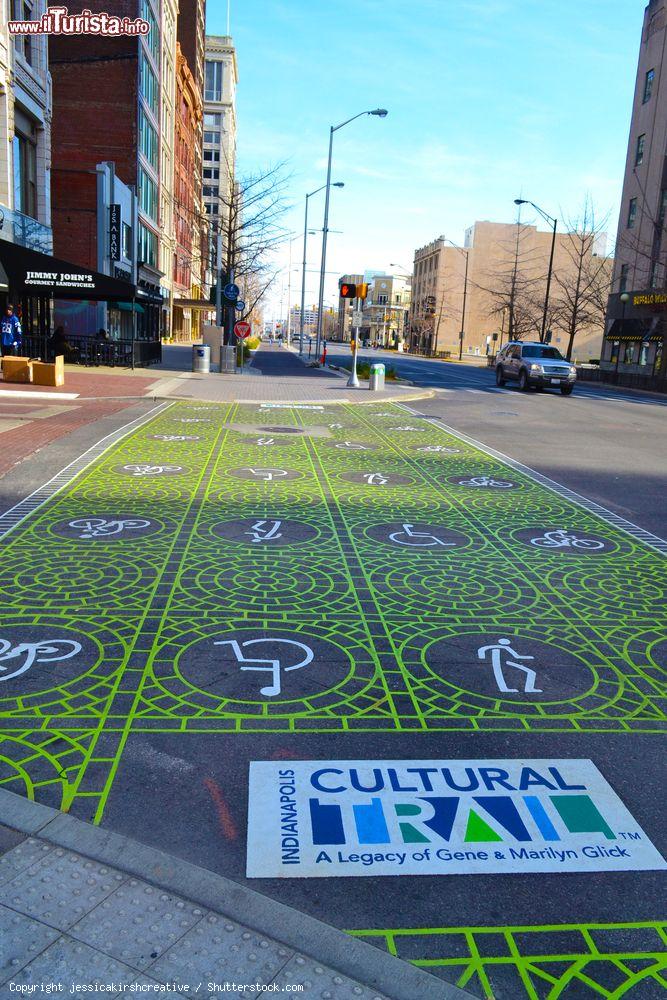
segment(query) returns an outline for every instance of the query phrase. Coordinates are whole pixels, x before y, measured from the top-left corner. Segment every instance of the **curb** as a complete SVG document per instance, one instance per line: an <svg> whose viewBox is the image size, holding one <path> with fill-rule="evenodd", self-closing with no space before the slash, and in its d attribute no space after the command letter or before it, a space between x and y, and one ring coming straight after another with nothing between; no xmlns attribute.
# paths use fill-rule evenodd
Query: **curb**
<svg viewBox="0 0 667 1000"><path fill-rule="evenodd" d="M15 793L0 788L0 820L7 826L121 871L217 912L225 912L237 922L262 935L273 939L395 1000L414 1000L418 997L427 997L431 1000L474 1000L471 994L333 927L231 880L122 835L94 826L47 806L30 801Z"/></svg>

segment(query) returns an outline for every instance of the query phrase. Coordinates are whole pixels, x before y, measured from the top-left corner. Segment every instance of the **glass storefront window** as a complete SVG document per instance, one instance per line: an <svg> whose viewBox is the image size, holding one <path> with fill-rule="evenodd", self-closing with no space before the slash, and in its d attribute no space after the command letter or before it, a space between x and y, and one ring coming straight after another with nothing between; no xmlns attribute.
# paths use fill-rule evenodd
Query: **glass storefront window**
<svg viewBox="0 0 667 1000"><path fill-rule="evenodd" d="M661 371L662 366L663 350L663 343L661 340L656 346L656 350L654 362L653 373L655 375L659 375Z"/></svg>
<svg viewBox="0 0 667 1000"><path fill-rule="evenodd" d="M620 345L619 341L614 341L611 343L611 347L610 362L617 365L619 357L619 351Z"/></svg>
<svg viewBox="0 0 667 1000"><path fill-rule="evenodd" d="M623 364L632 364L634 363L636 348L637 345L634 343L627 343L624 345L623 358Z"/></svg>

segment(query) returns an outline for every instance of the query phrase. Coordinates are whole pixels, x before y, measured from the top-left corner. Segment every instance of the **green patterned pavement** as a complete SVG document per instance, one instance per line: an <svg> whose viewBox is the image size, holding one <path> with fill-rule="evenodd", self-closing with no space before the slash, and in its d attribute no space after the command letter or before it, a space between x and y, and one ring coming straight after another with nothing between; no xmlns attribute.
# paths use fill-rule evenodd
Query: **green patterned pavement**
<svg viewBox="0 0 667 1000"><path fill-rule="evenodd" d="M388 952L455 983L476 996L489 1000L495 997L525 997L529 1000L562 1000L568 998L656 1000L667 992L667 925L659 922L509 927L455 927L350 931L353 935L386 948Z"/></svg>
<svg viewBox="0 0 667 1000"><path fill-rule="evenodd" d="M665 559L660 553L481 450L397 406L288 408L177 403L124 438L7 538L0 574L2 617L0 657L0 782L8 788L100 821L127 738L131 732L263 732L284 733L454 731L657 733L665 729L667 638ZM285 656L278 695L261 694L268 677L241 664L259 640L278 640ZM502 638L534 673L533 689L514 659L499 681L481 650ZM307 667L288 663L289 644L315 655Z"/></svg>

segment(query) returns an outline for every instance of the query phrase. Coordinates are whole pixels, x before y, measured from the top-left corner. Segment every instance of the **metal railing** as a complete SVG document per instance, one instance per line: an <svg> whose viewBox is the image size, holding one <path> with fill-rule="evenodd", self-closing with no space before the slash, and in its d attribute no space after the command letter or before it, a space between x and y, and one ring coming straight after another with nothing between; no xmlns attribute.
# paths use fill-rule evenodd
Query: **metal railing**
<svg viewBox="0 0 667 1000"><path fill-rule="evenodd" d="M67 364L79 364L83 366L131 367L134 345L134 364L140 366L150 365L161 361L161 343L157 341L135 341L133 346L132 340L113 340L103 341L93 337L70 337L62 353ZM56 352L51 339L41 335L27 335L23 337L21 350L27 357L53 360Z"/></svg>

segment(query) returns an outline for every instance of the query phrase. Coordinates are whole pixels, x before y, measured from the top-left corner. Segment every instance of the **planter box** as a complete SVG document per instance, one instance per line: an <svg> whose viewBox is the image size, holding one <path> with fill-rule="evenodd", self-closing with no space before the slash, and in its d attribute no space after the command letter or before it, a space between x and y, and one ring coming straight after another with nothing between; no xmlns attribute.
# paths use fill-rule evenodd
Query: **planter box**
<svg viewBox="0 0 667 1000"><path fill-rule="evenodd" d="M32 363L29 358L25 357L8 356L3 356L2 363L4 382L21 383L32 383Z"/></svg>
<svg viewBox="0 0 667 1000"><path fill-rule="evenodd" d="M32 362L33 383L38 385L55 387L64 385L65 381L64 372L64 356L57 356L54 363Z"/></svg>

